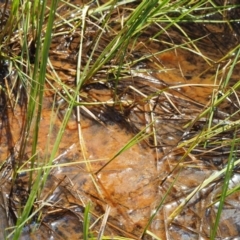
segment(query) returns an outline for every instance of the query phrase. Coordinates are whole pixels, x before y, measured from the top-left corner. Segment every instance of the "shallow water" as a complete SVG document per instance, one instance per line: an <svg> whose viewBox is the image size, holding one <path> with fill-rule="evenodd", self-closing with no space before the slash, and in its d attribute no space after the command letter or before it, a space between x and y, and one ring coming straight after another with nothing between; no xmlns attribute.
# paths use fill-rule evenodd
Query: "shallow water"
<svg viewBox="0 0 240 240"><path fill-rule="evenodd" d="M216 69L223 67L226 62L217 62L228 50L221 47L230 39L233 46L236 42L236 36L227 38L220 37L218 49L210 37L199 43L199 47L206 58L183 49L171 50L159 53L161 49L168 49L165 44L150 43L147 47L143 45L135 51L139 54L150 53L154 55L149 59L138 63L127 77L122 78L117 88L119 96L128 103L134 101L134 105L129 104L116 107L103 105L81 108L81 144L79 144L79 133L74 112L65 131L54 163L56 167L52 170L46 185L37 204L44 206L42 221L34 233L30 233L36 226L35 222L23 230L22 239L82 239L84 206L91 201L91 223L94 236L98 234L104 213L110 210L104 235L115 236L123 236L134 239L149 239L142 235L143 229L147 224L151 215L159 208L159 210L148 229L162 239L208 239L211 225L216 217L218 204L212 204L221 191L220 178L214 184L206 187L192 198L181 212L170 224L168 221L171 214L184 199L190 193L215 171L224 165L214 163L226 161L228 154L224 154L220 157L204 155L206 149L196 153L190 153L183 159L187 151L186 147L179 147L179 143L184 139L188 139L185 133L194 134L201 128L201 120L196 125L193 133L183 128L185 124L198 115L210 101L212 93L225 73L215 78ZM47 161L66 110L63 99L59 99L60 110L52 109L53 98L52 91L46 90L44 102L38 142L38 162ZM71 86L74 85L77 46L79 39L75 34L66 49L66 36L55 37L51 47L50 58L60 77ZM9 110L7 121L1 118L1 141L0 160L4 162L15 144L15 150L19 150L22 120L24 112L17 108L13 112ZM218 237L222 238L239 236L239 193L227 197L227 203L223 211ZM90 84L83 87L80 94L82 101L97 102L113 100L114 90L104 83L97 83L93 80ZM154 119L154 124L146 129L146 133L154 131L153 137L144 140L119 154L121 150L138 132L146 127ZM223 28L215 28L209 25L214 37L222 36ZM232 178L232 186L239 185L239 175L237 171ZM219 115L228 113L229 103L219 108ZM25 160L30 157L32 137L30 135ZM178 178L161 207L159 205L176 178ZM11 135L13 138L10 143L6 126L13 128ZM235 83L239 72L237 66L231 81ZM171 38L179 42L177 32L173 30ZM26 185L27 174L23 175L21 184ZM153 94L151 101L143 101L149 94ZM94 120L87 110L91 111L98 120ZM111 163L98 172L110 159ZM99 74L101 81L105 77ZM141 69L149 69L142 73ZM60 86L55 82L55 86Z"/></svg>

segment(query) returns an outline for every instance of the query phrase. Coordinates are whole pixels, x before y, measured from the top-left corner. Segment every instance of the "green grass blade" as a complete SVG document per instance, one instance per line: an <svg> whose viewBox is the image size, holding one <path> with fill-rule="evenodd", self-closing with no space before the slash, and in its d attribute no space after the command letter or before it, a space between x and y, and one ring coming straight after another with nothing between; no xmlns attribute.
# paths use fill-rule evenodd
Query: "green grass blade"
<svg viewBox="0 0 240 240"><path fill-rule="evenodd" d="M133 14L130 16L126 23L124 27L117 35L107 46L102 52L97 59L91 68L86 76L86 80L91 78L104 64L108 62L120 52L126 48L126 43L128 43L130 38L134 37L136 33L136 29L137 29L145 23L151 14L151 13L158 2L158 0L150 0L148 1L142 1L135 10Z"/></svg>
<svg viewBox="0 0 240 240"><path fill-rule="evenodd" d="M146 129L147 129L154 123L151 123L148 125L141 131L137 134L131 139L130 139L128 143L121 148L113 157L98 170L95 174L97 174L99 173L108 165L118 156L125 151L130 148L134 145L147 138L153 134L152 132L151 132L147 134L145 133Z"/></svg>
<svg viewBox="0 0 240 240"><path fill-rule="evenodd" d="M52 0L52 7L49 16L47 29L43 47L43 52L41 65L40 69L41 73L39 76L38 85L39 83L38 96L38 102L39 100L38 110L35 128L34 133L35 134L33 143L32 148L32 154L35 155L36 151L37 142L38 136L39 126L41 115L42 108L43 94L43 90L45 81L46 69L47 61L48 57L48 53L51 41L52 30L56 7L58 2L58 0L54 0L53 2ZM24 224L29 215L31 210L32 210L33 204L39 192L40 188L39 184L42 176L42 171L41 169L38 173L33 186L30 193L26 204L21 215L17 220L16 229L14 233L13 240L15 240L19 239L21 233L24 226ZM35 159L35 157L33 157L32 164L34 163ZM32 118L32 114L30 117ZM33 110L35 109L30 109Z"/></svg>
<svg viewBox="0 0 240 240"><path fill-rule="evenodd" d="M90 218L90 203L88 203L85 207L84 214L83 229L83 238L84 240L88 240L89 238L89 234Z"/></svg>
<svg viewBox="0 0 240 240"><path fill-rule="evenodd" d="M234 165L235 158L235 149L236 145L235 141L236 137L236 130L231 145L231 149L230 154L228 159L228 163L226 169L224 180L223 184L222 191L219 204L217 213L214 224L213 228L211 229L210 238L212 240L216 239L216 236L218 228L220 221L221 214L224 206L224 204L227 194L229 183L232 176L233 169Z"/></svg>
<svg viewBox="0 0 240 240"><path fill-rule="evenodd" d="M173 187L177 180L180 173L180 171L179 171L175 178L172 182L165 194L163 196L160 202L154 212L149 219L149 220L143 231L141 238L144 237L144 236L147 232L149 227L157 214L163 205L166 199Z"/></svg>

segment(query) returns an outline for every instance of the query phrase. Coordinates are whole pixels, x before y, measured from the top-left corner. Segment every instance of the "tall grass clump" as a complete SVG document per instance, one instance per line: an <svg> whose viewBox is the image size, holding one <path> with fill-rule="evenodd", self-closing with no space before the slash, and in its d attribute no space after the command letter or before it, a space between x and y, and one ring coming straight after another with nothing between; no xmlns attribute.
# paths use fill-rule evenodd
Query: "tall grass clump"
<svg viewBox="0 0 240 240"><path fill-rule="evenodd" d="M34 3L27 1L12 1L10 15L5 27L7 35L16 34L15 31L19 31L19 37L21 52L19 56L13 56L12 60L18 71L20 81L22 81L28 95L27 109L21 139L20 151L15 163L14 172L13 184L17 177L18 168L22 165L25 152L25 148L28 143L27 141L30 131L30 127L34 128L34 133L32 145L31 160L31 168L33 168L37 157L37 145L42 108L43 97L47 63L49 47L50 47L53 28L54 19L58 1L52 1L52 4L47 23L45 23L46 5L46 1L34 1ZM36 173L31 172L29 180L29 193L28 198L25 204L19 212L17 217L16 227L13 233L12 239L19 239L21 233L24 226L30 219L30 213L33 209L33 205L40 193L39 190L41 186L42 176L45 173L41 170ZM42 31L44 24L47 24L47 26L44 39L42 35ZM31 38L31 45L29 50L29 38ZM7 28L11 26L11 31ZM33 67L31 66L31 62L33 62Z"/></svg>
<svg viewBox="0 0 240 240"><path fill-rule="evenodd" d="M179 226L177 220L186 207L197 201L196 196L216 183L222 194L213 196L211 204L203 204L206 211L217 205L216 222L211 224L211 231L206 234L215 240L226 200L231 194L238 193L239 186L230 187L231 179L237 171L239 160L238 148L239 138L239 81L232 80L239 63L239 44L233 44L226 49L217 48L218 56L207 54L205 42L210 34L205 25L223 24L227 31L237 32L236 19L228 12L240 8L235 4L218 4L214 1L201 0L197 1L176 1L164 0L134 1L91 1L87 4L75 5L68 1L54 0L49 3L47 1L13 0L10 4L7 0L2 11L0 41L0 55L1 67L10 73L0 75L0 96L5 105L10 105L14 115L18 104L23 114L20 138L15 146L12 139L8 159L2 164L1 171L7 166L11 166L9 200L14 222L13 226L6 231L6 239L20 239L26 227L34 225L32 229L42 225L44 209L55 204L42 198L42 194L53 169L69 166L54 163L70 117L75 116L79 141L79 147L85 166L84 171L88 173L96 191L96 195L89 194L88 199L107 205L105 216L97 216L90 204L81 202L84 212L80 217L83 224L83 238L109 239L103 232L109 226L128 239L136 239L147 235L158 238L152 226L155 219L173 199L172 194L175 190L183 170L191 167L194 171L199 168L207 169L212 172L200 184L189 189L184 196L180 196L178 204L164 220L166 236L171 226ZM140 226L139 235L122 230L109 221L110 208L105 196L106 189L101 184L101 175L119 156L138 143L155 154L156 166L159 176L156 177L160 189L165 190L146 222L146 226ZM133 134L130 140L126 143L104 163L100 162L97 169L88 158L82 130L82 116L87 116L106 128L108 123L105 117L107 110L111 123L118 124L129 133ZM163 73L172 73L177 69L166 67L162 55L174 51L174 57L164 57L174 66L179 53L192 53L206 68L197 76L200 80L211 69L210 83L206 84L187 82L179 60L179 73L183 80L179 83L168 82ZM40 156L38 145L41 132L40 125L44 108L45 93L52 94L51 122L44 157ZM212 88L211 97L201 104L184 93L184 89L194 89L195 87ZM27 175L26 194L25 200L17 203L13 201L14 190L25 173ZM92 86L106 89L111 92L111 99L106 101L90 95L88 91ZM172 143L164 142L161 124L170 125L173 119L177 119L173 126L175 131ZM210 161L208 166L204 160L213 157L218 159L218 150L226 155L219 167ZM64 102L64 111L58 131L54 134L54 121L63 108L58 104ZM163 178L157 165L165 161L169 164L169 172ZM78 41L71 53L64 48L74 42L75 37ZM74 62L70 69L65 69L63 62L69 59ZM99 233L91 229L103 218ZM170 166L169 156L176 156L175 166ZM60 36L66 43L55 45ZM91 225L90 215L95 217L95 222ZM54 135L54 144L50 145L51 136ZM193 32L194 26L202 31ZM63 78L60 72L64 72L67 80ZM61 63L59 68L57 60L56 55ZM194 166L188 164L194 159ZM63 210L63 206L58 206L58 210ZM31 144L30 152L25 153ZM8 116L8 109L3 113ZM159 156L164 151L164 156ZM117 208L116 212L122 212Z"/></svg>

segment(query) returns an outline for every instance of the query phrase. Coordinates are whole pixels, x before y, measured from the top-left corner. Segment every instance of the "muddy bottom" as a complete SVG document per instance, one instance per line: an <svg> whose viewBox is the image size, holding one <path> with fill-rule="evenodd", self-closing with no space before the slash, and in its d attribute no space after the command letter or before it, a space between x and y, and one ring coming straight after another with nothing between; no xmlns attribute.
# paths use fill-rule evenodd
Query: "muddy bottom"
<svg viewBox="0 0 240 240"><path fill-rule="evenodd" d="M127 122L123 122L121 116L116 114L112 107L102 109L99 113L99 121L93 120L83 111L81 117L81 133L80 138L74 113L68 124L59 148L58 154L53 162L56 166L52 170L39 202L39 207L43 207L43 217L37 228L34 223L23 231L22 239L82 239L83 219L84 208L88 202L91 202L91 228L93 236L99 234L103 217L108 212L108 219L104 232L104 236L123 236L134 239L142 237L143 230L152 214L159 209L149 228L152 232L162 239L205 239L209 237L211 225L216 215L218 204L212 204L212 192L216 195L221 192L221 185L217 184L208 186L202 191L194 196L187 205L169 225L171 214L190 192L198 186L218 168L211 162L204 162L201 158L190 154L182 160L187 150L178 146L179 142L183 139L185 131L182 127L208 103L212 88L188 86L178 90L173 96L170 90L168 97L177 102L180 113L163 114L162 107L169 108L162 101L166 101L166 95L155 108L155 132L156 142L151 138L145 139L123 151L122 150L136 134L134 130L143 128L148 124L146 111L151 105L141 105L132 109ZM49 152L53 145L62 122L62 115L64 111L56 112L51 109L52 98L45 96L38 145L38 152L39 162L44 162L48 160ZM238 207L239 195L234 193L227 200L227 205L223 210L219 236L222 238L239 235ZM97 92L98 97L102 94L106 98L110 98L105 91L91 89L91 95ZM239 184L239 175L235 173L233 185ZM194 103L189 100L189 95L193 100L195 95L198 100ZM191 115L188 115L187 102L191 107ZM162 202L169 188L172 188L166 199ZM131 129L132 123L134 123L135 128ZM30 147L25 151L30 152ZM172 184L177 179L173 187Z"/></svg>

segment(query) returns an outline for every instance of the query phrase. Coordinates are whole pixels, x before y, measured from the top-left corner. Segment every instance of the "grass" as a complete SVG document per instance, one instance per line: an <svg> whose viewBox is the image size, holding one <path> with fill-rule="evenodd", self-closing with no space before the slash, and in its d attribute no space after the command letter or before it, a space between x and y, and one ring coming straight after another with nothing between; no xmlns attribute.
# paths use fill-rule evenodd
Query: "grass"
<svg viewBox="0 0 240 240"><path fill-rule="evenodd" d="M234 34L239 31L238 22L239 5L234 4L228 5L206 0L190 1L151 0L138 3L134 0L124 1L112 0L102 4L98 1L81 6L74 5L67 1L54 0L49 7L46 1L23 1L13 0L10 6L4 5L1 16L0 50L1 66L0 81L1 103L3 107L0 120L8 132L7 145L8 156L1 165L1 172L5 173L8 168L11 173L11 178L2 177L1 183L10 182L10 189L3 184L2 193L9 195L9 202L3 206L12 214L7 214L12 221L11 228L7 229L8 224L3 225L6 239L18 239L25 233L27 226L40 229L53 210L72 212L71 206L52 201L58 195L59 187L75 199L74 206L84 207L84 214L74 214L83 224L83 239L111 239L107 236L112 230L115 234L114 239L135 239L149 235L155 239L161 239L162 235L154 227L154 221L159 218L164 224L167 239L179 239L169 228L181 227L199 236L215 239L219 234L223 221L221 217L225 207L234 195L239 193L239 184L230 185L238 174L239 162L238 146L239 138L239 81L234 79L239 63L240 50ZM108 192L107 187L102 184L102 175L122 156L139 144L155 154L157 174L156 179L151 179L159 189L155 199L156 203L149 217L136 233L130 232L127 227L120 228L111 215L112 207L131 226L132 221L124 207L125 203L120 203ZM86 116L107 128L109 124L118 125L132 136L107 159L90 159L83 131L84 120ZM78 167L79 163L93 185L94 193L86 194L75 188L75 183L63 184L65 180L61 180L49 190L45 190L49 180L57 169L67 169L70 165ZM78 147L82 159L73 163L57 163L65 132L70 120L74 115L78 133ZM206 223L201 222L201 228L196 229L185 227L181 221L182 213L186 213L198 201L202 201L202 207L197 215L201 217L201 212L212 211L210 225L211 231L207 231ZM208 84L186 80L181 54L189 54L205 67L197 75L198 79L207 74ZM41 153L39 146L46 94L52 96L51 117L45 151ZM190 169L194 172L198 169L206 170L205 178L201 182L197 182L186 191L181 186L181 174ZM6 122L4 116L16 118L19 107L23 115L19 140L15 140L11 124ZM211 99L200 102L187 94L199 88L206 89L211 88ZM232 43L226 47L226 39L221 40L216 32L215 23L225 27L226 34L232 34ZM110 97L106 101L90 90L95 88L99 90L104 89ZM91 206L90 202L106 207L105 215L97 213ZM19 181L23 181L22 175L28 177L24 181L25 196L19 194ZM205 49L209 43L216 47L216 55L208 53ZM55 121L63 111L60 128L55 132ZM182 80L177 84L168 82L167 74ZM164 164L169 167L165 175L158 168ZM210 200L206 190L215 188ZM162 125L171 126L165 133ZM1 142L5 132L1 129ZM171 156L175 156L175 162L171 162ZM216 205L216 222L214 219Z"/></svg>

